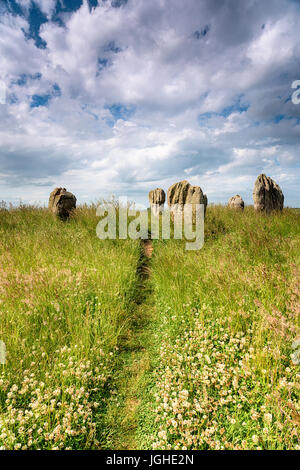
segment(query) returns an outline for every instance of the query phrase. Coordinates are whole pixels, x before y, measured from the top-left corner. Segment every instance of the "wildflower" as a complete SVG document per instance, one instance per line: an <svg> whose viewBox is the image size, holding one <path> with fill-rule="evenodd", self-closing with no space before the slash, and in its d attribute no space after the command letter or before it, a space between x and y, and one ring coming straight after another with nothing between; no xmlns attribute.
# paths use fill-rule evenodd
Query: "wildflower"
<svg viewBox="0 0 300 470"><path fill-rule="evenodd" d="M272 422L272 414L270 413L265 413L264 416L264 420L267 424L271 424Z"/></svg>

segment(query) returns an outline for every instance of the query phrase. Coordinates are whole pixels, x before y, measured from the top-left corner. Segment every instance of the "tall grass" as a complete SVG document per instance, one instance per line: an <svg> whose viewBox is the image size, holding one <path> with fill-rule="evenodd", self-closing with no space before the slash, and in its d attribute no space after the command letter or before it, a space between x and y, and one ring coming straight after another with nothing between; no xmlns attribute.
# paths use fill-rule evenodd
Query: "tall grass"
<svg viewBox="0 0 300 470"><path fill-rule="evenodd" d="M136 267L140 252L138 242L132 241L99 240L96 235L97 216L95 208L84 207L77 209L72 219L65 223L55 219L44 209L20 207L9 211L0 212L0 339L5 342L7 351L7 363L2 368L0 378L0 447L7 449L77 449L105 447L110 431L106 426L105 415L110 394L120 338L129 328L132 303L136 287Z"/></svg>
<svg viewBox="0 0 300 470"><path fill-rule="evenodd" d="M241 213L219 206L208 207L205 225L205 245L200 251L185 251L185 241L171 240L155 241L149 277L143 275L143 260L139 240L99 240L96 235L97 218L95 206L78 208L67 223L54 219L45 209L21 207L0 212L0 340L4 341L7 349L7 363L0 368L0 449L102 449L106 448L205 449L294 449L299 447L299 366L291 358L293 341L299 337L299 251L300 213L288 209L268 217L256 214L248 207Z"/></svg>
<svg viewBox="0 0 300 470"><path fill-rule="evenodd" d="M288 209L268 217L254 213L250 207L242 213L219 206L208 207L205 228L206 241L200 252L185 251L185 243L181 241L155 242L151 276L157 320L153 330L152 368L140 410L139 446L143 448L176 449L290 449L299 448L299 366L291 362L292 344L299 335L299 245L300 218L298 213Z"/></svg>

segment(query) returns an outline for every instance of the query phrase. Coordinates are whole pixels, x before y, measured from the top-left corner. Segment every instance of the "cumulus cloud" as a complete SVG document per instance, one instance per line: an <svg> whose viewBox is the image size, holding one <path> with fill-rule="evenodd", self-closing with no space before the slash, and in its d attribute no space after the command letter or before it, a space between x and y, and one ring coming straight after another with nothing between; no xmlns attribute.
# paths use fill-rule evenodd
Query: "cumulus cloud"
<svg viewBox="0 0 300 470"><path fill-rule="evenodd" d="M0 104L0 199L46 202L49 191L55 185L68 186L83 202L112 194L133 196L138 202L145 202L147 192L155 186L165 187L184 178L201 186L211 202L224 202L234 193L241 193L246 202L250 203L254 180L259 173L264 172L273 177L283 187L288 205L299 205L299 159L300 107L291 102L291 83L299 77L299 3L291 0L250 1L224 0L172 0L157 0L99 1L15 0L14 5L8 0L0 12L0 78L6 85L6 105Z"/></svg>

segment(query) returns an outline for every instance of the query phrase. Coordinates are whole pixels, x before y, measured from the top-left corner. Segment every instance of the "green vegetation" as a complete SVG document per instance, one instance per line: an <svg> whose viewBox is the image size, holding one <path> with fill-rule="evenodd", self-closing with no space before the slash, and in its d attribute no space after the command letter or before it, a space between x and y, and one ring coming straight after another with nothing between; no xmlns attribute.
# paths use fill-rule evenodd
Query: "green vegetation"
<svg viewBox="0 0 300 470"><path fill-rule="evenodd" d="M288 209L268 217L256 214L249 207L242 213L219 206L208 206L204 247L199 251L185 251L185 241L153 241L153 258L145 260L139 240L99 240L96 236L97 219L94 207L80 207L67 223L54 219L46 210L26 207L0 212L0 339L5 342L8 354L6 364L0 368L0 447L8 449L121 449L295 449L299 442L299 366L291 361L292 343L299 335L299 293L300 213Z"/></svg>
<svg viewBox="0 0 300 470"><path fill-rule="evenodd" d="M136 287L136 267L140 254L139 243L134 241L99 240L96 236L96 226L99 220L94 207L78 209L74 218L66 223L54 219L46 210L23 208L0 213L0 339L5 342L8 354L7 361L0 376L0 446L8 449L101 448L107 446L111 431L106 422L107 404L113 391L119 344L130 326Z"/></svg>
<svg viewBox="0 0 300 470"><path fill-rule="evenodd" d="M206 241L202 251L186 252L182 241L155 242L151 277L157 320L153 333L153 346L151 356L152 371L148 373L148 383L140 407L139 448L171 449L295 449L299 443L299 365L293 364L290 358L293 340L299 335L299 214L287 209L281 214L268 217L255 214L250 207L242 213L216 206L207 208Z"/></svg>

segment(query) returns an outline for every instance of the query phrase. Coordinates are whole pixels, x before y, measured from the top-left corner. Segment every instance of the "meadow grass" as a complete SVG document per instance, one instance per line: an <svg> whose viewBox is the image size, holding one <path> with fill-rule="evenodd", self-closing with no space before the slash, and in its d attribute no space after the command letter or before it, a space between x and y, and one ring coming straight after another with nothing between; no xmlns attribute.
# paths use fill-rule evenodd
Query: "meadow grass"
<svg viewBox="0 0 300 470"><path fill-rule="evenodd" d="M7 361L0 371L0 447L6 449L291 449L299 447L299 365L291 360L293 341L299 337L299 253L300 213L289 209L267 217L254 213L250 206L240 213L221 206L208 206L205 224L205 245L200 251L185 251L185 240L155 240L152 259L146 261L139 240L99 240L96 235L96 206L78 208L68 222L64 223L52 217L47 210L21 206L9 211L0 211L0 339L7 345Z"/></svg>
<svg viewBox="0 0 300 470"><path fill-rule="evenodd" d="M139 411L138 447L159 449L299 449L299 366L291 362L292 344L299 335L299 238L300 221L299 214L286 208L282 214L267 216L256 214L250 206L242 213L219 206L208 206L205 228L205 245L200 251L185 251L185 241L155 241L151 279L156 320L152 330L152 345L150 353L151 368L142 393Z"/></svg>
<svg viewBox="0 0 300 470"><path fill-rule="evenodd" d="M47 210L22 206L13 210L0 212L0 339L5 342L7 351L7 362L0 371L0 447L7 449L78 449L107 447L111 431L106 419L106 409L112 393L120 339L128 332L136 286L136 268L140 253L139 242L129 240L99 240L96 235L97 218L95 207L84 207L77 209L72 219L65 223L53 218Z"/></svg>

